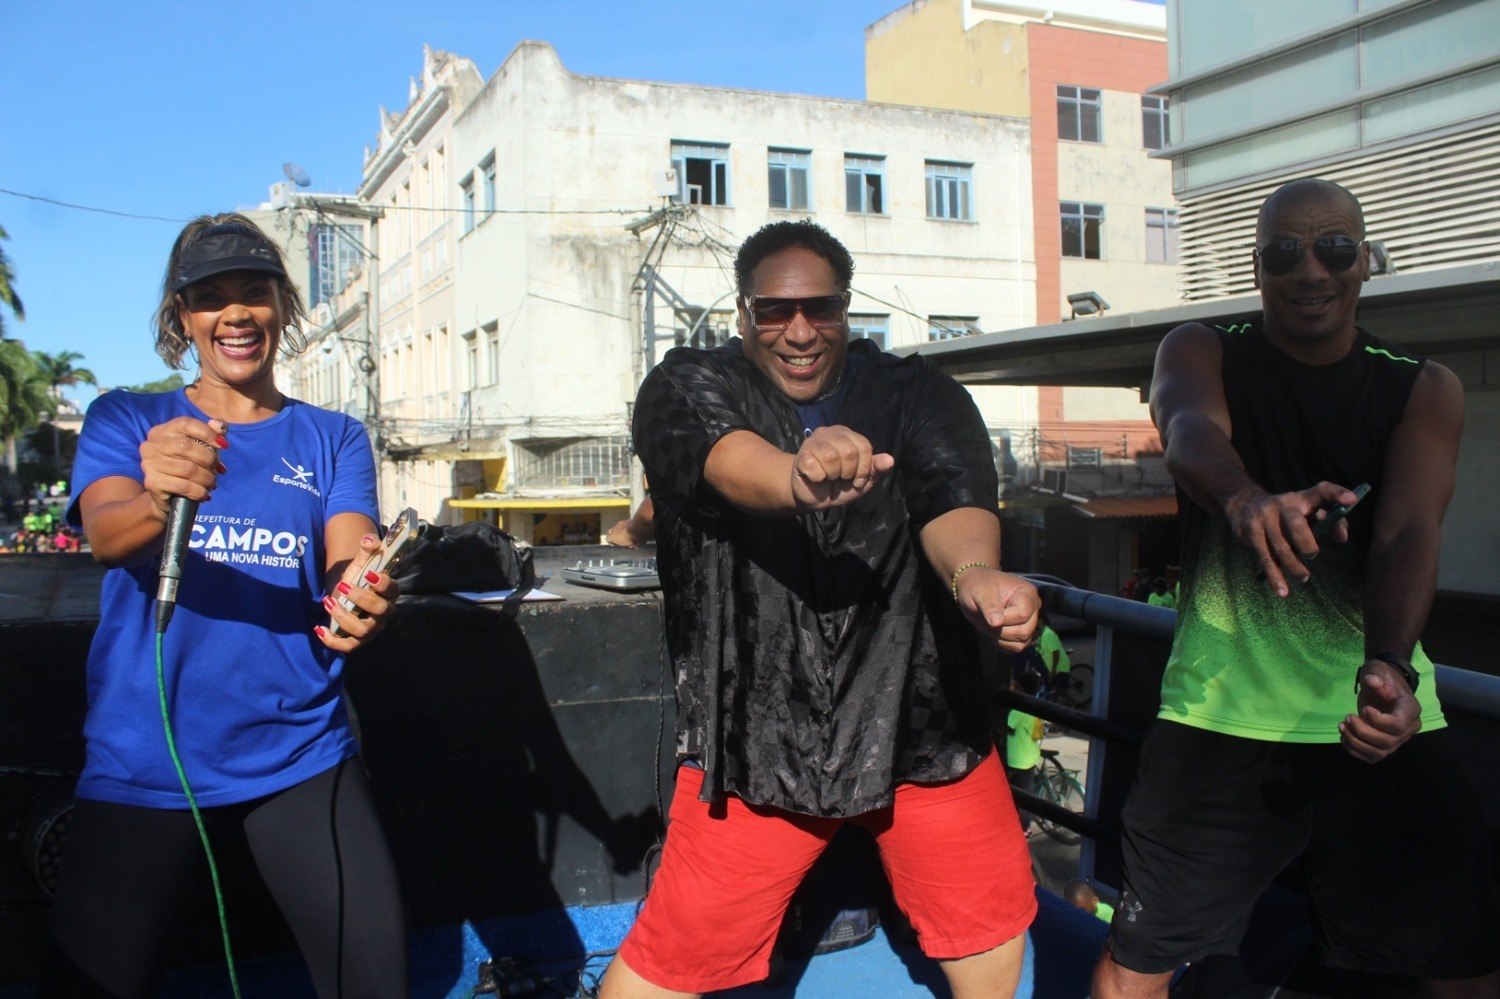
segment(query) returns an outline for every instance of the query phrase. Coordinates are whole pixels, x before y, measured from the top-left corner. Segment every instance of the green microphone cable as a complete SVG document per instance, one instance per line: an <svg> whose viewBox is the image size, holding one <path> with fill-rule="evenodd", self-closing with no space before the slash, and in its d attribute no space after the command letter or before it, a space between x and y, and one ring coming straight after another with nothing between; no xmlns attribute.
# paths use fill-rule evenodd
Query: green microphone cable
<svg viewBox="0 0 1500 999"><path fill-rule="evenodd" d="M165 684L162 652L164 628L158 627L155 641L155 662L160 711L169 754L187 800L206 856L214 891L223 945L232 991L235 999L242 999L232 952L223 893L216 862L201 814L178 753L171 723Z"/></svg>

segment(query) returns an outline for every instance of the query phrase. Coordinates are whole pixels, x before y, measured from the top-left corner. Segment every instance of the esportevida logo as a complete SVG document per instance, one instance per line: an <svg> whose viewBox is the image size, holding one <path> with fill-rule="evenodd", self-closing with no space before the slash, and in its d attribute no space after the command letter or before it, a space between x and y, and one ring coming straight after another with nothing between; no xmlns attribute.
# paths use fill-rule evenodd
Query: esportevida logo
<svg viewBox="0 0 1500 999"><path fill-rule="evenodd" d="M283 457L281 461L291 473L290 477L274 472L271 479L278 484L294 486L308 491L321 498L321 494L317 487L311 482L315 472L299 463L294 464Z"/></svg>

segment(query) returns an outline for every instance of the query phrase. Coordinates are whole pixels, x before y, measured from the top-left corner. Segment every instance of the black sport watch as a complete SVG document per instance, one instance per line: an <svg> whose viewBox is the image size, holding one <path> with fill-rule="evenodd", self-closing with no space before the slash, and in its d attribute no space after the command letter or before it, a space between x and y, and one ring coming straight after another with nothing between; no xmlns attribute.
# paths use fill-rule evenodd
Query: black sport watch
<svg viewBox="0 0 1500 999"><path fill-rule="evenodd" d="M1408 658L1388 652L1378 652L1367 656L1366 664L1362 664L1356 672L1355 693L1360 691L1360 676L1367 663L1373 660L1379 660L1393 667L1405 680L1410 690L1414 694L1417 690L1419 679L1418 675L1410 663Z"/></svg>

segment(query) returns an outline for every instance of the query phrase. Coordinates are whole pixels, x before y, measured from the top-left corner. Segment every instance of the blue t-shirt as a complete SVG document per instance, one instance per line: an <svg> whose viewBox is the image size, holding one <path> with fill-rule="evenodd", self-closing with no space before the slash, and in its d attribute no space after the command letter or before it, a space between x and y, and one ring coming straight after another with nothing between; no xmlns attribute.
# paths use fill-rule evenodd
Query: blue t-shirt
<svg viewBox="0 0 1500 999"><path fill-rule="evenodd" d="M288 399L280 412L262 422L230 426L221 460L228 470L196 515L175 612L163 642L164 675L176 743L196 799L204 806L232 804L283 790L328 769L356 752L341 695L342 657L325 648L311 629L328 619L322 606L325 522L339 513L359 513L378 522L373 454L363 427L350 417ZM109 570L101 590L100 623L89 652L85 766L76 791L81 798L160 808L186 808L186 801L168 753L160 717L155 670L153 605L160 563L154 557L139 565ZM70 522L80 523L77 499L92 482L116 475L142 481L138 449L151 427L184 415L209 420L181 391L159 394L106 392L89 407L74 467Z"/></svg>

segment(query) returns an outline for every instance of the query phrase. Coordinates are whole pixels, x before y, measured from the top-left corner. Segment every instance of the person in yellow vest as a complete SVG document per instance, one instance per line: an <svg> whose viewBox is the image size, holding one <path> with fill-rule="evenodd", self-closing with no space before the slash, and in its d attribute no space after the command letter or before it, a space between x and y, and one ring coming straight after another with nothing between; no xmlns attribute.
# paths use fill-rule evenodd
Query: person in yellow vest
<svg viewBox="0 0 1500 999"><path fill-rule="evenodd" d="M1042 719L1018 709L1011 709L1007 716L1007 734L1004 750L1008 781L1013 788L1029 793L1033 792L1036 771L1042 759L1039 743L1044 734ZM1018 658L1010 684L1011 689L1035 696L1041 688L1041 678L1036 671L1022 666L1024 660ZM1033 817L1031 813L1017 808L1023 831L1029 835Z"/></svg>
<svg viewBox="0 0 1500 999"><path fill-rule="evenodd" d="M1040 629L1035 650L1047 672L1049 681L1054 690L1061 684L1065 685L1071 669L1071 661L1059 635L1051 626L1044 610L1040 619Z"/></svg>
<svg viewBox="0 0 1500 999"><path fill-rule="evenodd" d="M1147 599L1148 605L1159 606L1175 609L1176 605L1176 597L1172 589L1164 578L1158 577L1152 582L1152 591Z"/></svg>
<svg viewBox="0 0 1500 999"><path fill-rule="evenodd" d="M1074 907L1090 913L1108 925L1114 918L1114 907L1101 899L1092 885L1080 879L1072 879L1066 885L1064 891L1065 900Z"/></svg>

